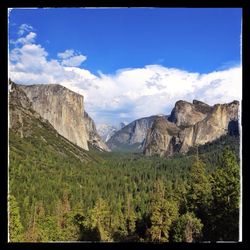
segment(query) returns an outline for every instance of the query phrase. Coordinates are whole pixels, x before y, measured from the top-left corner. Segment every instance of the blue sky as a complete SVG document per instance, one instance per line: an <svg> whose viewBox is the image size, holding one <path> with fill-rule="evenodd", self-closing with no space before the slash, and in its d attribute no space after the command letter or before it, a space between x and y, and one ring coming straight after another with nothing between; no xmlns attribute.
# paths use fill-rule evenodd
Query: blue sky
<svg viewBox="0 0 250 250"><path fill-rule="evenodd" d="M73 9L55 9L13 9L10 13L9 18L10 74L15 81L26 84L53 82L62 84L84 95L87 110L97 122L118 123L123 120L128 122L141 116L169 112L175 101L179 98L191 99L195 97L211 103L240 98L241 88L241 76L238 76L236 86L229 82L237 75L229 70L240 68L240 57L241 9L229 8L225 9L187 8L143 8L85 9L81 8ZM226 73L230 75L228 86L239 89L235 95L229 92L212 94L208 87L215 86L221 90L227 83L223 82ZM161 95L167 100L161 105L157 104L155 108L143 110L143 103L149 99L154 103L158 101ZM95 101L95 93L100 95L100 99L104 98L100 92L109 92L105 101ZM108 114L105 119L99 117L104 113ZM224 72L221 78L216 72ZM49 71L57 71L58 75L53 74ZM133 82L139 78L138 83ZM203 82L198 83L202 78ZM233 77L228 73L230 71Z"/></svg>

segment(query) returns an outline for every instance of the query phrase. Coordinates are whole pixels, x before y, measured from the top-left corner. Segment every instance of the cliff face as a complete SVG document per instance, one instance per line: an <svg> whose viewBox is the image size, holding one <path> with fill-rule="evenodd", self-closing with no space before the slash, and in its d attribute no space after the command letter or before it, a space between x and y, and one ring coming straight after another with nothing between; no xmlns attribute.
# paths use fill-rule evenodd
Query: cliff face
<svg viewBox="0 0 250 250"><path fill-rule="evenodd" d="M140 148L145 140L147 133L148 129L151 128L152 125L154 121L158 116L149 116L151 117L147 117L136 120L127 125L115 133L107 142L107 144L111 150L118 150L124 147L129 147L134 146L140 149Z"/></svg>
<svg viewBox="0 0 250 250"><path fill-rule="evenodd" d="M167 156L172 154L175 150L175 145L173 142L174 138L178 135L178 133L180 130L175 124L170 122L163 117L158 117L154 122L152 126L147 134L144 146L144 153L147 155L151 155L158 154L161 156Z"/></svg>
<svg viewBox="0 0 250 250"><path fill-rule="evenodd" d="M238 125L238 114L239 102L235 101L227 104L217 104L212 107L204 103L194 100L193 104L182 101L177 102L172 112L168 122L157 119L147 134L144 150L144 154L149 155L155 154L164 155L171 155L175 152L186 153L191 146L200 145L213 141L226 134L239 134ZM178 128L175 133L168 129L170 123ZM166 125L160 129L156 129L159 125L159 123ZM162 139L157 140L153 139L157 137ZM168 138L165 141L161 138Z"/></svg>
<svg viewBox="0 0 250 250"><path fill-rule="evenodd" d="M32 119L35 118L39 119L41 117L32 109L32 105L29 100L25 93L15 84L11 82L9 86L10 87L9 96L9 129L13 131L21 137L21 138L29 136L31 132L30 133L30 128L29 124L33 123L32 122Z"/></svg>
<svg viewBox="0 0 250 250"><path fill-rule="evenodd" d="M181 150L182 152L186 152L190 146L201 145L206 143L217 139L223 135L235 133L235 132L231 130L235 130L235 127L238 127L238 114L239 102L235 101L227 104L218 104L214 105L212 109L203 120L197 123L192 127L188 128L183 131L184 136L183 137L183 144Z"/></svg>
<svg viewBox="0 0 250 250"><path fill-rule="evenodd" d="M87 137L88 142L94 146L96 148L102 151L110 151L110 150L106 144L102 139L98 133L96 127L95 123L94 122L91 117L90 117L86 111L84 111L84 119L85 127L87 132L88 138Z"/></svg>
<svg viewBox="0 0 250 250"><path fill-rule="evenodd" d="M212 110L210 106L204 103L194 100L193 104L192 104L183 100L176 102L174 109L173 109L169 118L169 121L174 122L177 126L184 127L196 124L198 122L204 119L209 111Z"/></svg>
<svg viewBox="0 0 250 250"><path fill-rule="evenodd" d="M75 158L82 162L89 162L97 160L87 152L74 144L64 137L59 134L56 130L49 122L49 121L43 118L32 108L32 104L29 99L19 85L11 82L9 90L9 152L17 152L21 158L26 157L28 152L32 155L37 154L37 145L42 152L51 152L53 156L63 157L66 159L70 159ZM22 140L18 139L22 137Z"/></svg>
<svg viewBox="0 0 250 250"><path fill-rule="evenodd" d="M107 124L100 124L98 125L97 126L97 131L99 135L100 135L104 142L107 142L118 130L118 128L114 126Z"/></svg>
<svg viewBox="0 0 250 250"><path fill-rule="evenodd" d="M33 109L43 117L43 118L48 120L52 126L56 129L58 133L85 150L88 150L88 143L87 145L88 136L84 122L83 114L84 114L83 96L73 92L66 88L60 85L54 84L50 84L48 85L20 85L20 88L25 92L27 96L30 100L32 104Z"/></svg>

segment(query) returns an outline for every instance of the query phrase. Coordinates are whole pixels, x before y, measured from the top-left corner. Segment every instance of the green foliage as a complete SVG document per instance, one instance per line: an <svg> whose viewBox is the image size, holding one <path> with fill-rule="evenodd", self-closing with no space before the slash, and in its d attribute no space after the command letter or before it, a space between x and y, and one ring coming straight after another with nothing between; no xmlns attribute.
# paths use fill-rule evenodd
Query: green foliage
<svg viewBox="0 0 250 250"><path fill-rule="evenodd" d="M171 225L178 215L178 207L176 202L163 200L155 203L152 206L152 210L150 219L152 224L148 231L149 237L151 241L164 242L168 242L169 240L169 232Z"/></svg>
<svg viewBox="0 0 250 250"><path fill-rule="evenodd" d="M168 242L169 240L169 232L172 222L177 218L178 214L178 207L177 202L165 199L165 187L163 182L159 180L159 181L156 182L155 188L155 192L153 201L151 205L151 213L150 218L151 226L148 230L148 234L149 238L151 241L162 242Z"/></svg>
<svg viewBox="0 0 250 250"><path fill-rule="evenodd" d="M87 223L87 225L90 229L95 230L98 232L101 241L111 241L111 212L109 207L105 200L101 198L99 198L96 203L93 209L90 210L89 216L89 220Z"/></svg>
<svg viewBox="0 0 250 250"><path fill-rule="evenodd" d="M199 161L194 162L194 155L176 155L170 158L146 157L139 154L121 153L117 152L105 153L95 151L87 152L78 148L60 137L57 138L50 128L32 126L33 136L21 138L10 129L9 187L16 200L14 204L15 217L19 230L9 230L15 232L14 241L22 241L35 242L80 240L89 241L173 241L174 224L179 226L176 233L178 240L186 222L191 220L193 240L198 240L199 220L204 225L202 230L205 237L199 239L233 239L237 238L238 201L239 197L238 186L239 181L238 166L229 154L224 156L224 161L219 161L223 147L206 151L199 155ZM227 220L232 229L231 236L225 234L226 229L221 221ZM224 206L232 218L227 218ZM178 212L182 220L178 222ZM214 177L209 179L210 173ZM210 236L205 232L211 232ZM192 217L194 212L196 218Z"/></svg>
<svg viewBox="0 0 250 250"><path fill-rule="evenodd" d="M136 217L133 206L132 205L132 196L130 193L126 195L126 200L124 212L124 216L125 220L126 230L128 233L129 234L133 234L135 230L136 224L135 226L136 218Z"/></svg>
<svg viewBox="0 0 250 250"><path fill-rule="evenodd" d="M221 159L220 166L213 174L211 178L212 188L213 202L211 208L211 212L212 232L215 232L213 236L212 235L212 240L238 240L239 222L239 216L240 194L240 168L237 162L235 154L227 148L224 151Z"/></svg>
<svg viewBox="0 0 250 250"><path fill-rule="evenodd" d="M187 213L180 216L175 222L173 226L172 225L173 230L172 234L173 242L192 242L196 241L200 239L203 226L200 219L196 217L193 213L187 212Z"/></svg>
<svg viewBox="0 0 250 250"><path fill-rule="evenodd" d="M18 203L17 203L15 198L13 195L9 195L8 199L9 205L9 211L8 215L9 221L9 241L12 242L17 242L22 241L23 237L23 227L21 223L19 209Z"/></svg>
<svg viewBox="0 0 250 250"><path fill-rule="evenodd" d="M205 171L205 166L203 162L197 156L192 166L191 167L189 175L189 185L187 193L188 204L187 205L189 211L194 211L197 215L201 216L205 212L206 208L210 206L211 198L211 187L208 176L207 175Z"/></svg>

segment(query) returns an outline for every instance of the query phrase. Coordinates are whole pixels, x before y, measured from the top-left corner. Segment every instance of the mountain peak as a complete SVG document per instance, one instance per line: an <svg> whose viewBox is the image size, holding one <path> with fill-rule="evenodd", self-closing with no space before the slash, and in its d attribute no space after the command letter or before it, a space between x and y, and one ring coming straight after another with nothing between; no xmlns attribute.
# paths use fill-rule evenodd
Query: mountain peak
<svg viewBox="0 0 250 250"><path fill-rule="evenodd" d="M157 154L161 156L166 155L171 155L176 152L186 153L190 147L197 145L201 145L215 140L224 135L229 134L238 135L238 110L239 102L235 101L225 104L217 104L212 107L200 101L194 100L193 103L186 102L181 100L181 101L176 102L175 106L171 113L168 123L162 119L157 118L148 132L145 143L144 152L147 155ZM178 128L174 130L174 125Z"/></svg>
<svg viewBox="0 0 250 250"><path fill-rule="evenodd" d="M108 148L105 144L101 139L97 133L94 122L84 110L84 97L79 94L74 92L59 84L38 84L34 85L18 85L20 89L24 92L30 101L34 110L44 119L48 120L49 123L55 128L58 133L70 141L83 149L88 150L88 143L93 144L93 146L101 149L102 150L108 150Z"/></svg>

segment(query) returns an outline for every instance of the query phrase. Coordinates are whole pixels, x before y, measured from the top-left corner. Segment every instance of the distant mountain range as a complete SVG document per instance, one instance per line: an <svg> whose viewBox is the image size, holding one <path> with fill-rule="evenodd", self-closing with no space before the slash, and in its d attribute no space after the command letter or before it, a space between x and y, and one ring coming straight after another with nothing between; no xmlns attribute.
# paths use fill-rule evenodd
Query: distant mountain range
<svg viewBox="0 0 250 250"><path fill-rule="evenodd" d="M175 105L170 115L159 115L141 118L132 122L112 135L107 144L112 151L127 151L142 152L146 155L155 155L168 156L177 152L180 153L185 153L192 147L213 141L226 134L239 135L238 113L239 107L239 101L234 101L227 104L218 104L211 106L195 99L192 103L180 100Z"/></svg>
<svg viewBox="0 0 250 250"><path fill-rule="evenodd" d="M215 140L226 134L239 135L238 113L239 109L239 101L234 101L227 104L218 104L210 106L200 101L195 100L191 103L181 100L176 103L170 115L166 115L162 114L138 119L128 124L120 123L117 127L106 124L101 124L96 127L95 123L84 109L83 96L80 95L58 84L32 85L19 85L10 81L9 85L12 98L10 100L10 127L24 137L30 133L26 126L27 122L23 122L24 117L29 113L29 118L34 114L34 119L38 117L50 124L60 136L62 136L75 145L87 151L94 148L100 151L119 151L140 152L146 155L152 155L169 156L175 153L186 153L192 147L198 145L202 145ZM19 108L23 112L16 112Z"/></svg>
<svg viewBox="0 0 250 250"><path fill-rule="evenodd" d="M127 125L127 123L121 122L118 126L114 126L107 124L98 124L97 126L97 130L98 134L102 137L102 139L106 142L118 131Z"/></svg>

